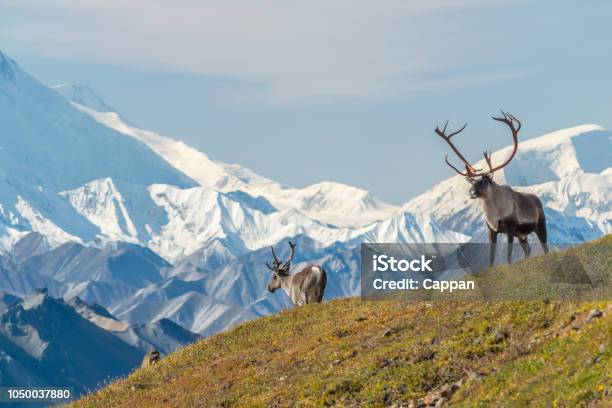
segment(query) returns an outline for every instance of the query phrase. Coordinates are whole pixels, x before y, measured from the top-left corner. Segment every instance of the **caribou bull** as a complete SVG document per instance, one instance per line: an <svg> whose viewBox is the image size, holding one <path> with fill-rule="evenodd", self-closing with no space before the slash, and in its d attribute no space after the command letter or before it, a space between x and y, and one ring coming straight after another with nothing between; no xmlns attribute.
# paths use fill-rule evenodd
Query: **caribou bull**
<svg viewBox="0 0 612 408"><path fill-rule="evenodd" d="M501 164L496 166L492 164L491 152L483 152L488 169L483 171L476 168L468 162L451 141L452 137L466 129L467 123L460 129L450 134L446 134L447 121L443 129L436 127L435 132L448 143L453 151L465 166L465 172L459 170L448 161L448 155L445 156L445 162L459 174L465 177L472 186L469 193L470 199L480 199L489 233L490 249L489 261L490 267L494 264L497 239L498 233L508 234L508 249L507 253L508 263L511 263L512 251L514 237L518 238L526 258L530 256L531 250L527 238L530 233L535 232L543 248L544 252L548 254L546 221L542 203L539 198L532 194L518 192L506 185L499 185L493 181L493 173L508 165L514 157L518 148L518 133L521 128L521 122L514 116L502 111L502 116L491 118L507 125L511 131L513 139L513 148L509 157Z"/></svg>

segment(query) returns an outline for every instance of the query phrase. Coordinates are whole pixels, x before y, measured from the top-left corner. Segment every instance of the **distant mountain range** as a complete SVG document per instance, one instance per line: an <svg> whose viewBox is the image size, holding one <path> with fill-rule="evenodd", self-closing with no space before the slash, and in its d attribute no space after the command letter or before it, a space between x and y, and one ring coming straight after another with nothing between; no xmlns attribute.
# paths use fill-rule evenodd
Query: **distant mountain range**
<svg viewBox="0 0 612 408"><path fill-rule="evenodd" d="M139 365L145 353L152 348L168 353L200 338L167 320L144 325L129 325L119 321L99 305L90 306L76 297L67 302L53 298L43 289L23 298L0 293L0 380L3 385L28 386L61 386L74 388L74 393L82 393L96 388L112 378L125 375Z"/></svg>
<svg viewBox="0 0 612 408"><path fill-rule="evenodd" d="M26 313L69 313L92 337L103 336L123 353L137 356L87 380L90 385L94 380L130 369L149 346L169 351L196 339L197 335L209 335L246 320L278 311L290 304L285 295L267 293L269 245L276 245L280 253L287 251L286 240L293 237L298 243L294 269L314 261L323 265L329 273L326 299L359 294L359 244L363 242L462 242L487 240L479 203L468 199L468 184L458 176L452 177L401 206L389 205L361 188L325 181L302 189L285 186L238 165L218 162L182 142L135 126L87 87L66 85L48 88L23 71L16 62L0 52L0 290L7 292L0 299L1 325L14 360L25 367L0 366L5 379L47 381L52 370L41 367L40 352L47 349L37 327L25 328L29 323L17 322L24 327L17 336L7 324ZM548 220L550 241L565 244L593 239L612 232L612 133L595 125L582 125L522 142L514 161L496 176L496 180L539 195L543 201ZM508 147L492 154L495 161L508 154ZM27 308L37 303L54 306ZM47 287L48 296L36 291Z"/></svg>

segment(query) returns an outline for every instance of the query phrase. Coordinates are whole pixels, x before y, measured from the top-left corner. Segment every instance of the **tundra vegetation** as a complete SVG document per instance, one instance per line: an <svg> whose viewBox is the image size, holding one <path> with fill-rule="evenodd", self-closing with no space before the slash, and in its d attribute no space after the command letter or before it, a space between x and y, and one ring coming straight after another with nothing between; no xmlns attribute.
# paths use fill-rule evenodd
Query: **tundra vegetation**
<svg viewBox="0 0 612 408"><path fill-rule="evenodd" d="M438 302L362 301L356 297L285 310L281 313L252 321L189 346L164 358L154 366L141 369L74 403L72 407L227 407L410 406L441 405L448 406L526 406L610 406L612 402L612 301L528 301L482 302L466 301ZM612 269L612 236L573 249L586 269L609 274ZM527 279L545 268L551 257L564 256L558 252L497 268L502 272L510 271Z"/></svg>

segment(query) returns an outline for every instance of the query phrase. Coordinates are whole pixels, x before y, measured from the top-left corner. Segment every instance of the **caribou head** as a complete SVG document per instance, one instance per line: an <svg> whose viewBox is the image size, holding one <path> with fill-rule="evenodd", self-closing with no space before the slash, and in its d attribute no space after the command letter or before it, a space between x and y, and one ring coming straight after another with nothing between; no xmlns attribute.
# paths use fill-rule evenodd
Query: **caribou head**
<svg viewBox="0 0 612 408"><path fill-rule="evenodd" d="M289 245L291 249L291 253L289 257L286 261L280 261L275 252L273 246L271 248L273 259L273 266L266 262L266 266L272 271L272 276L271 280L268 285L268 291L273 293L282 286L282 282L283 278L290 276L290 272L291 264L295 251L296 244L289 241Z"/></svg>

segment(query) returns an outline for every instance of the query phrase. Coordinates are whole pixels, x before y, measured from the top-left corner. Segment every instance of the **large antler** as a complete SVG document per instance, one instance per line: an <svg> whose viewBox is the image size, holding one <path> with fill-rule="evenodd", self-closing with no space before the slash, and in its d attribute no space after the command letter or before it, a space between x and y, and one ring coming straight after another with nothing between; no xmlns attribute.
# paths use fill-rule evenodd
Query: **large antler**
<svg viewBox="0 0 612 408"><path fill-rule="evenodd" d="M491 174L496 171L508 165L514 157L517 151L518 147L518 133L522 126L521 122L514 116L512 114L501 111L502 115L501 117L492 117L494 120L505 123L510 129L512 133L513 141L513 149L511 155L500 165L493 167L491 160L491 152L483 152L485 160L489 168L487 172L478 175L486 175ZM516 122L517 126L513 123Z"/></svg>
<svg viewBox="0 0 612 408"><path fill-rule="evenodd" d="M274 260L274 267L273 267L266 262L266 266L271 270L274 270L280 267L280 269L284 269L288 267L289 267L293 259L296 245L290 241L289 240L289 245L291 249L291 253L289 258L288 260L284 262L278 259L278 258L275 253L273 246L271 246L271 250Z"/></svg>
<svg viewBox="0 0 612 408"><path fill-rule="evenodd" d="M296 244L295 244L290 241L289 240L289 245L291 249L291 253L289 258L283 265L283 267L287 267L290 266L291 262L292 262L295 250Z"/></svg>
<svg viewBox="0 0 612 408"><path fill-rule="evenodd" d="M448 155L445 155L445 160L448 166L454 169L457 173L466 177L470 178L474 177L477 171L465 158L451 141L451 138L461 132L466 128L467 124L466 122L463 127L462 127L456 131L446 136L446 131L448 123L447 120L442 130L438 126L435 128L435 132L448 143L451 148L454 152L465 165L466 173L459 170L448 161Z"/></svg>
<svg viewBox="0 0 612 408"><path fill-rule="evenodd" d="M270 246L271 250L274 260L274 267L270 266L266 261L266 265L270 270L274 270L277 267L282 263L277 257L274 250L273 246Z"/></svg>
<svg viewBox="0 0 612 408"><path fill-rule="evenodd" d="M511 114L501 111L502 115L501 117L492 117L494 120L502 122L508 125L512 132L514 145L512 153L508 159L499 166L493 167L491 159L491 152L485 151L483 152L485 160L488 166L489 170L484 172L481 171L470 164L450 140L453 136L466 129L467 123L460 129L446 136L447 121L442 131L437 126L435 132L446 141L465 166L465 172L460 171L448 161L448 155L445 155L445 162L459 174L468 178L472 178L489 175L498 170L508 165L515 155L518 147L518 133L521 128L521 122ZM514 122L516 122L518 126L515 126Z"/></svg>

